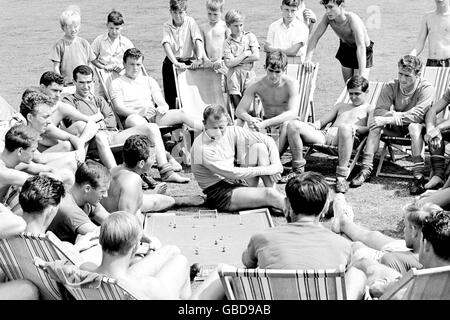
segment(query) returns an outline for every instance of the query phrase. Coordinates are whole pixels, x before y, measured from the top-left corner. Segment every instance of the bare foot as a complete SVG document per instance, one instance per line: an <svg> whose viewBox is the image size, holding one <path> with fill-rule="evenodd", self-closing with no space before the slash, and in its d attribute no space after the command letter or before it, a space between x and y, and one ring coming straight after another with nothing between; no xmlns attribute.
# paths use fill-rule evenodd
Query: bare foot
<svg viewBox="0 0 450 320"><path fill-rule="evenodd" d="M200 195L195 195L197 196L192 196L188 197L184 196L178 197L174 197L176 205L179 206L201 206L205 203L205 199L204 197Z"/></svg>
<svg viewBox="0 0 450 320"><path fill-rule="evenodd" d="M333 207L334 217L331 226L331 230L336 233L341 233L341 225L342 221L347 220L353 221L354 213L350 205L346 201L344 194L338 193L335 197L333 203Z"/></svg>
<svg viewBox="0 0 450 320"><path fill-rule="evenodd" d="M167 190L167 183L163 182L159 183L153 188L155 189L146 190L145 194L166 194Z"/></svg>
<svg viewBox="0 0 450 320"><path fill-rule="evenodd" d="M444 181L438 176L433 176L428 183L424 185L425 189L432 189L440 187L444 184Z"/></svg>
<svg viewBox="0 0 450 320"><path fill-rule="evenodd" d="M175 158L171 157L168 161L171 165L173 170L176 172L180 172L182 169L182 168L181 164L178 163Z"/></svg>
<svg viewBox="0 0 450 320"><path fill-rule="evenodd" d="M190 179L182 176L177 173L174 172L168 177L162 180L165 182L182 183L187 183L191 180Z"/></svg>

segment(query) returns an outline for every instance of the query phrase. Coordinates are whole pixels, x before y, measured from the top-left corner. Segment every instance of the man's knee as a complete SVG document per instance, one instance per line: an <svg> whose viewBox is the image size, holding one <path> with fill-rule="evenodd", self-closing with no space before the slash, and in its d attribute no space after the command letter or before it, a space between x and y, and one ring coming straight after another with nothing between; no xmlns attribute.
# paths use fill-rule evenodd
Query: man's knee
<svg viewBox="0 0 450 320"><path fill-rule="evenodd" d="M95 141L98 147L105 147L109 146L109 143L106 134L103 132L98 132L95 136Z"/></svg>
<svg viewBox="0 0 450 320"><path fill-rule="evenodd" d="M39 298L39 291L36 285L34 285L31 281L23 279L21 280L14 280L10 285L14 287L10 289L15 291L11 294L17 299L24 300L38 300Z"/></svg>
<svg viewBox="0 0 450 320"><path fill-rule="evenodd" d="M295 135L300 134L301 130L302 126L303 128L304 123L298 120L292 120L288 122L287 127L287 134L290 135Z"/></svg>
<svg viewBox="0 0 450 320"><path fill-rule="evenodd" d="M70 125L70 129L73 130L74 133L79 136L84 130L86 126L86 122L80 121L76 121L78 122L73 123L71 127Z"/></svg>
<svg viewBox="0 0 450 320"><path fill-rule="evenodd" d="M416 123L411 123L408 125L408 129L411 139L414 140L419 138L422 136L423 126L422 124Z"/></svg>
<svg viewBox="0 0 450 320"><path fill-rule="evenodd" d="M70 141L61 141L59 144L61 148L61 152L68 152L72 150L72 143L71 145Z"/></svg>
<svg viewBox="0 0 450 320"><path fill-rule="evenodd" d="M353 134L353 127L352 125L344 124L340 126L339 125L338 130L339 138L348 139L352 138Z"/></svg>

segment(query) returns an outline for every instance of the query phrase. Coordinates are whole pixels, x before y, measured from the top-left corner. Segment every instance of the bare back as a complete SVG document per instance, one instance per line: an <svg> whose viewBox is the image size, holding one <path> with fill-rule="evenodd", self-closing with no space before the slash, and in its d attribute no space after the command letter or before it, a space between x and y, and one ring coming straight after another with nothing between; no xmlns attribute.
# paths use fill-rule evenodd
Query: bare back
<svg viewBox="0 0 450 320"><path fill-rule="evenodd" d="M220 20L212 27L208 22L200 26L201 31L203 35L206 53L209 59L213 62L217 61L221 61L223 56L223 44L226 39L227 27L224 21Z"/></svg>
<svg viewBox="0 0 450 320"><path fill-rule="evenodd" d="M366 103L356 107L351 104L341 103L335 107L338 108L338 111L336 119L332 126L334 127L338 127L344 124L349 124L356 125L362 127L366 127L368 123L368 117L371 107L368 103Z"/></svg>
<svg viewBox="0 0 450 320"><path fill-rule="evenodd" d="M274 117L286 111L288 111L289 107L288 103L291 96L292 88L296 86L294 80L284 74L281 78L279 86L272 86L268 81L266 76L261 79L254 84L255 88L254 93L259 96L263 107L264 113L264 117L269 119Z"/></svg>
<svg viewBox="0 0 450 320"><path fill-rule="evenodd" d="M114 212L119 210L123 210L123 206L131 208L138 208L138 213L140 213L140 208L142 207L143 199L143 192L140 183L141 179L139 175L127 169L121 165L111 169L111 184L108 193L108 197L103 199L101 203L108 212ZM136 195L134 199L128 197L124 197L125 190ZM132 190L130 190L130 185L132 185ZM129 183L135 181L138 183Z"/></svg>
<svg viewBox="0 0 450 320"><path fill-rule="evenodd" d="M450 58L450 13L444 14L438 14L435 10L434 12L428 13L425 18L428 35L428 42L429 50L428 59L446 59Z"/></svg>
<svg viewBox="0 0 450 320"><path fill-rule="evenodd" d="M339 24L333 20L328 20L328 23L334 31L341 41L347 44L356 46L355 31L352 26L354 21L361 22L357 24L360 25L364 28L364 42L366 47L370 45L370 39L366 28L360 17L354 13L350 12L345 12L346 19L343 23Z"/></svg>

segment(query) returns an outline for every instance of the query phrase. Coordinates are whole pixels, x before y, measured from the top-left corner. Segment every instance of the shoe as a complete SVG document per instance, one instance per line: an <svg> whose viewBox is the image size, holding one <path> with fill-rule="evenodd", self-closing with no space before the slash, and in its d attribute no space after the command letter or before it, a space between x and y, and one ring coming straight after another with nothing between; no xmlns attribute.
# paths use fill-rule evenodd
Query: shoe
<svg viewBox="0 0 450 320"><path fill-rule="evenodd" d="M350 186L353 187L358 187L362 185L370 176L372 171L371 169L362 169L355 178L351 181Z"/></svg>
<svg viewBox="0 0 450 320"><path fill-rule="evenodd" d="M338 177L337 176L336 181L335 189L337 193L345 193L348 191L349 187L348 183L344 177Z"/></svg>
<svg viewBox="0 0 450 320"><path fill-rule="evenodd" d="M197 263L195 263L190 266L190 280L191 282L194 281L195 277L200 273L201 268L199 264Z"/></svg>
<svg viewBox="0 0 450 320"><path fill-rule="evenodd" d="M299 171L291 171L290 173L286 175L281 177L281 178L278 182L278 184L285 184L293 177L300 175L303 172Z"/></svg>
<svg viewBox="0 0 450 320"><path fill-rule="evenodd" d="M154 189L159 183L152 178L148 173L144 173L140 176L142 180L142 189L145 190Z"/></svg>
<svg viewBox="0 0 450 320"><path fill-rule="evenodd" d="M411 195L419 195L425 192L426 191L425 186L425 178L426 177L422 176L419 178L414 178L413 182L410 186L409 190Z"/></svg>

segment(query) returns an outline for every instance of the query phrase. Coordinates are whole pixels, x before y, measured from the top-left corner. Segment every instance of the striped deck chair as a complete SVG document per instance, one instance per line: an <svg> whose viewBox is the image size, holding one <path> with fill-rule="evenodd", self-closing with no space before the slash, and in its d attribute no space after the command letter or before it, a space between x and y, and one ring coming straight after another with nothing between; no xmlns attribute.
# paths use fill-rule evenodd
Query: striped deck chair
<svg viewBox="0 0 450 320"><path fill-rule="evenodd" d="M440 267L418 270L414 267L407 273L394 285L380 297L380 300L389 300L394 298L404 300L450 300L450 266L446 266L444 267Z"/></svg>
<svg viewBox="0 0 450 320"><path fill-rule="evenodd" d="M393 149L398 150L407 156L408 156L410 151L411 139L408 137L393 137L382 135L380 140L384 142L384 146L381 154L379 163L376 172L375 176L383 176L397 178L413 178L413 176L409 174L394 174L381 172L383 164L387 155L389 154L391 163L396 161L396 157ZM433 101L433 103L441 99L446 90L450 84L450 67L424 67L421 77L427 80L435 87L435 95ZM447 119L449 115L447 107L441 116L445 119Z"/></svg>
<svg viewBox="0 0 450 320"><path fill-rule="evenodd" d="M222 75L209 68L203 68L192 70L191 69L181 70L173 67L177 93L177 106L187 114L196 116L201 119L204 109L211 104L215 104L227 106L222 87ZM190 165L191 133L193 129L185 126L184 139L177 144L171 152L175 159L183 161L185 164Z"/></svg>
<svg viewBox="0 0 450 320"><path fill-rule="evenodd" d="M229 300L346 300L345 272L343 267L338 269L324 270L289 270L267 269L252 269L238 268L227 265L220 265L218 271L223 287Z"/></svg>
<svg viewBox="0 0 450 320"><path fill-rule="evenodd" d="M300 120L305 122L309 121L314 122L315 118L314 102L313 99L316 86L316 81L318 73L319 67L319 63L313 63L313 72L306 72L304 64L288 64L286 70L286 74L291 77L297 80L299 85L299 109L298 113Z"/></svg>
<svg viewBox="0 0 450 320"><path fill-rule="evenodd" d="M0 240L0 265L9 280L27 279L34 283L39 289L41 299L48 300L60 300L67 295L65 290L40 269L35 266L33 262L35 257L39 257L45 261L62 260L66 260L79 265L83 261L76 255L71 253L64 247L59 239L52 232L47 232L45 235L41 234L23 233L20 235L9 238Z"/></svg>
<svg viewBox="0 0 450 320"><path fill-rule="evenodd" d="M55 261L47 263L35 258L35 265L50 278L64 286L69 293L77 300L137 300L138 296L129 291L115 279L107 277L107 276L78 269L77 266L69 265L63 261ZM89 279L88 282L84 280ZM84 281L80 283L83 279Z"/></svg>
<svg viewBox="0 0 450 320"><path fill-rule="evenodd" d="M349 175L350 175L361 155L367 141L367 135L358 139L355 138L353 149L354 153L351 159L349 169ZM375 106L381 91L384 85L384 82L369 82L369 91L367 97L367 101L373 106ZM306 153L305 157L310 154L314 151L318 151L327 154L337 156L338 154L338 147L336 146L317 144L308 145L309 148ZM342 103L351 103L349 95L346 87L345 86L335 104Z"/></svg>

